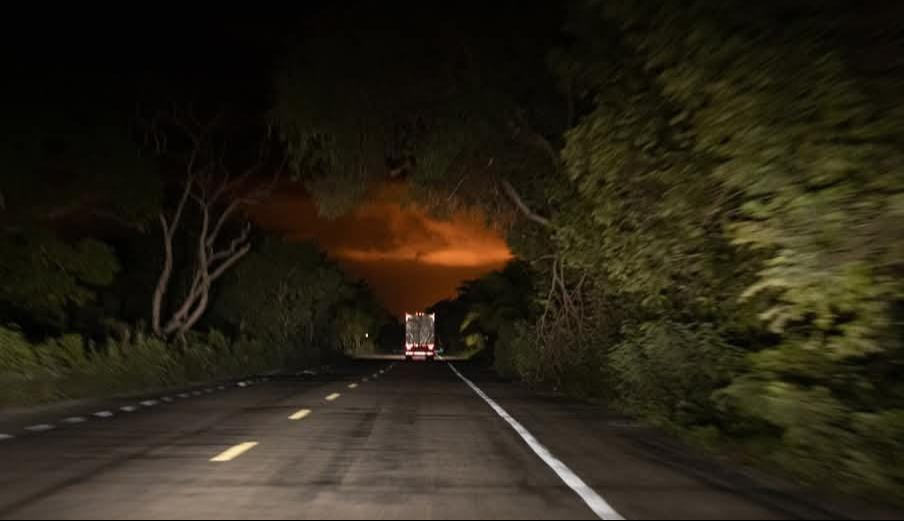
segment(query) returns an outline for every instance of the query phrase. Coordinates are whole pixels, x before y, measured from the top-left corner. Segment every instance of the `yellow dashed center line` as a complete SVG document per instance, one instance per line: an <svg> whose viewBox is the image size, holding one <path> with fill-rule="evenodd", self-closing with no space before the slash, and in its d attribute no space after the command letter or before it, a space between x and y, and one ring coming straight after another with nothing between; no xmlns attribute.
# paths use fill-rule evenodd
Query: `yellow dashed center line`
<svg viewBox="0 0 904 521"><path fill-rule="evenodd" d="M313 412L309 409L302 409L289 417L290 420L295 421L301 420L309 416Z"/></svg>
<svg viewBox="0 0 904 521"><path fill-rule="evenodd" d="M334 401L338 399L341 395L340 393L334 393L326 397L326 400L329 401Z"/></svg>
<svg viewBox="0 0 904 521"><path fill-rule="evenodd" d="M227 450L210 460L212 462L228 462L233 460L254 448L258 445L258 442L246 442L235 446Z"/></svg>

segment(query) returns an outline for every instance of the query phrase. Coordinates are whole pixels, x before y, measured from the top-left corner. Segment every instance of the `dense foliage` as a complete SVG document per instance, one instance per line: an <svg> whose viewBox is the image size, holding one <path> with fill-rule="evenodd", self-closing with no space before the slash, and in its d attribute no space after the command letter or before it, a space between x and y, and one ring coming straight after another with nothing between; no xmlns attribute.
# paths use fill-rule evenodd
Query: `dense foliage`
<svg viewBox="0 0 904 521"><path fill-rule="evenodd" d="M242 262L224 282L209 320L240 335L251 335L287 351L340 352L353 355L375 352L374 343L385 319L366 287L352 283L340 269L313 245L271 238L266 240Z"/></svg>
<svg viewBox="0 0 904 521"><path fill-rule="evenodd" d="M273 343L247 337L228 338L215 330L205 334L191 333L181 345L171 345L159 339L139 334L129 339L108 341L98 346L77 333L36 342L29 341L18 331L0 326L0 408L47 403L60 400L117 396L150 392L260 374L316 360L304 351L288 351Z"/></svg>
<svg viewBox="0 0 904 521"><path fill-rule="evenodd" d="M509 271L466 285L458 299L437 305L441 340L462 352L470 346L492 345L500 373L554 385L578 395L604 397L613 405L712 441L730 441L811 478L836 475L838 484L861 484L901 494L900 447L904 390L900 383L904 305L904 187L901 94L904 80L894 58L903 49L890 11L860 11L843 1L690 1L576 1L557 41L538 31L531 45L507 45L481 37L477 22L462 32L463 54L409 48L392 39L372 38L382 44L345 49L341 61L322 48L315 59L294 57L282 79L277 119L296 158L297 173L315 185L342 187L400 171L419 189L423 201L439 209L453 204L479 205L504 227L529 282ZM357 76L346 96L323 90L322 77L337 78L351 68ZM530 32L521 20L500 26ZM385 56L400 56L384 75ZM432 45L447 33L433 26ZM342 209L323 196L326 212ZM329 158L309 163L315 152Z"/></svg>

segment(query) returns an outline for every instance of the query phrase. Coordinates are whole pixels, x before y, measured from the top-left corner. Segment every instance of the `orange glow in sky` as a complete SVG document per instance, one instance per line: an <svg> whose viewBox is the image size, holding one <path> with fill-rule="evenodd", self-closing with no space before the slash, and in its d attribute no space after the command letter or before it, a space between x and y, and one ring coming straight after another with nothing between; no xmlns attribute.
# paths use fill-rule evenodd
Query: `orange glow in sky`
<svg viewBox="0 0 904 521"><path fill-rule="evenodd" d="M353 276L366 280L390 311L400 315L406 312L420 311L440 300L454 296L461 283L502 267L513 257L500 233L487 227L483 218L475 214L457 214L447 221L436 220L414 204L405 204L408 189L401 183L384 184L361 206L339 219L329 220L319 217L314 202L302 190L290 188L279 192L272 200L254 210L253 218L263 228L282 233L292 239L316 241Z"/></svg>

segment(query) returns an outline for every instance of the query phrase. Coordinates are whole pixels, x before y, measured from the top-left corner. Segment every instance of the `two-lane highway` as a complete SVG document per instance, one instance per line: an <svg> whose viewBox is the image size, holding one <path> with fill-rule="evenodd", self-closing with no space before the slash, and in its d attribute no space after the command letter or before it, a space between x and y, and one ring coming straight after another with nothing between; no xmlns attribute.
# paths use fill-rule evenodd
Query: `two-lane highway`
<svg viewBox="0 0 904 521"><path fill-rule="evenodd" d="M804 506L796 510L700 477L632 443L632 432L578 404L568 408L512 385L490 380L464 366L461 373L447 363L358 362L330 376L313 379L286 378L245 389L236 389L188 401L178 401L104 420L99 418L46 432L0 442L0 518L28 519L113 518L144 519L466 518L573 519L618 518L747 518L832 517L830 513Z"/></svg>

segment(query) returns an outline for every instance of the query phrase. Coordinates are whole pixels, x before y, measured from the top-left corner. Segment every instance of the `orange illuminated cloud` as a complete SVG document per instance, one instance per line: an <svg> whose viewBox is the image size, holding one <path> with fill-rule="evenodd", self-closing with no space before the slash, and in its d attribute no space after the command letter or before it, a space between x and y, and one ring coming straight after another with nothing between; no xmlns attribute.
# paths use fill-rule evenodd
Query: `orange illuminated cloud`
<svg viewBox="0 0 904 521"><path fill-rule="evenodd" d="M411 261L428 265L455 267L475 267L498 264L507 262L511 257L509 253L502 250L497 252L475 251L464 249L447 249L426 253L402 250L388 251L357 250L352 249L345 249L334 252L334 256L341 259L346 259L359 262L378 261Z"/></svg>
<svg viewBox="0 0 904 521"><path fill-rule="evenodd" d="M484 219L478 214L458 214L446 221L433 218L423 209L407 201L407 186L397 183L381 185L364 204L341 218L330 220L319 217L314 202L300 189L283 190L271 201L254 210L253 218L262 227L299 240L315 240L351 273L366 280L389 309L397 313L420 310L442 299L453 296L461 282L500 268L511 259L512 255L499 231L487 227Z"/></svg>

